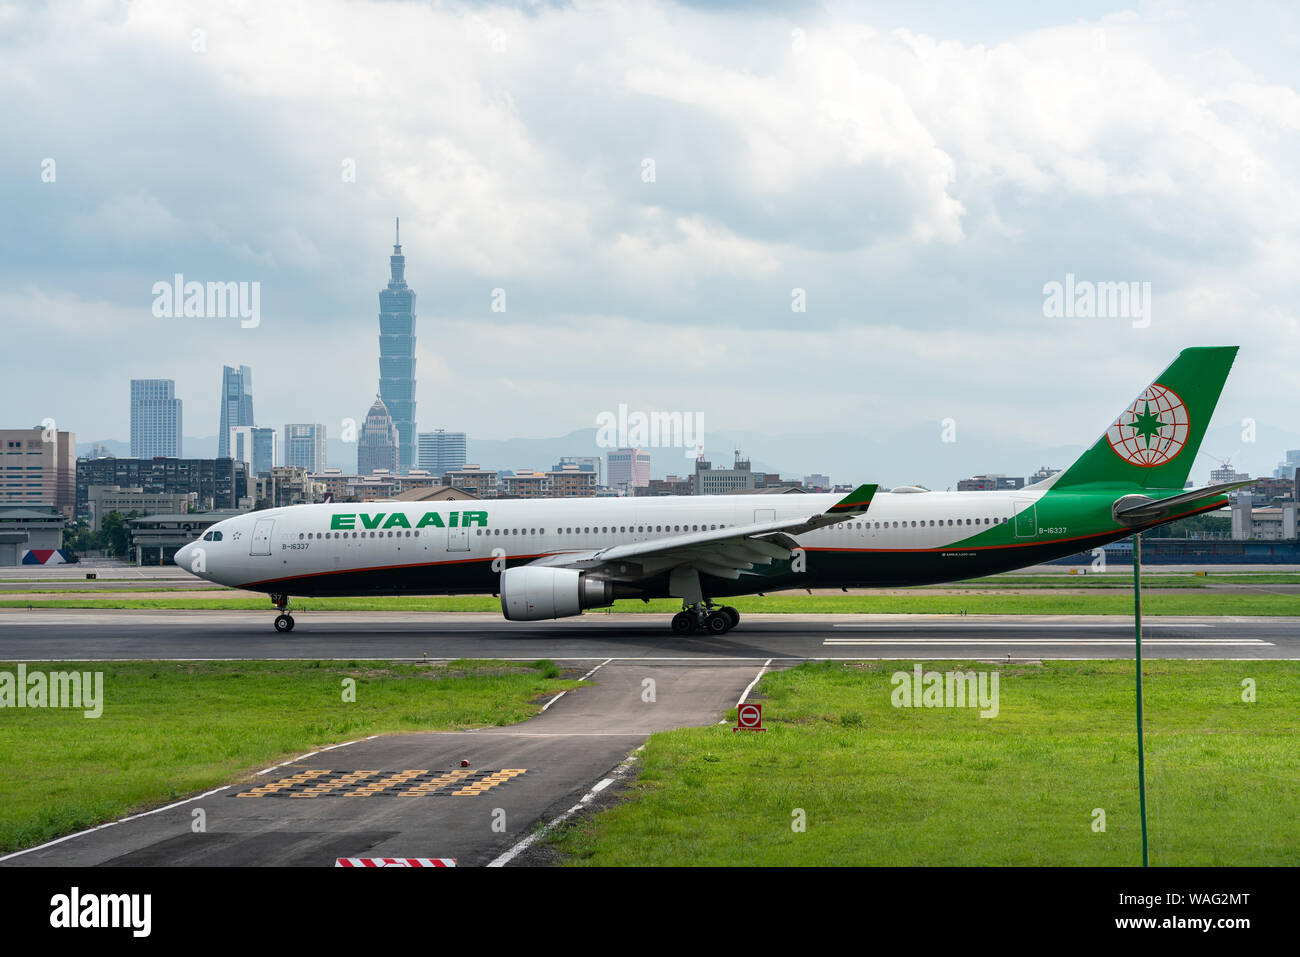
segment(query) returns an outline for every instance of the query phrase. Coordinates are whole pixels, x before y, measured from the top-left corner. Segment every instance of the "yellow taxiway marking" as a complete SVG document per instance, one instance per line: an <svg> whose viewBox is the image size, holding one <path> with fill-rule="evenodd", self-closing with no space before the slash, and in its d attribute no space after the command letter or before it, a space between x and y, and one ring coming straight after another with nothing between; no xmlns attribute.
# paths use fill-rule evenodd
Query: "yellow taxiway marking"
<svg viewBox="0 0 1300 957"><path fill-rule="evenodd" d="M311 769L238 793L238 797L274 797L307 798L350 796L368 797L379 795L424 796L432 795L475 796L484 793L526 773L528 769L516 768L488 770L462 768L444 772L416 769L396 771L368 770L343 771L324 769Z"/></svg>

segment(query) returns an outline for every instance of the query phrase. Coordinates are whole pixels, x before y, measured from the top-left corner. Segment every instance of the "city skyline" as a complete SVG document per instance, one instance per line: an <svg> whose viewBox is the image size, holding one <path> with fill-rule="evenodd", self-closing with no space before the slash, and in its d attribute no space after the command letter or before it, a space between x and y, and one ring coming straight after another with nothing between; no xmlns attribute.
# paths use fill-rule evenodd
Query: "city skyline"
<svg viewBox="0 0 1300 957"><path fill-rule="evenodd" d="M1287 384L1300 361L1295 288L1297 159L1291 145L1300 68L1289 48L1300 12L1273 6L1248 22L1225 8L1173 20L1156 9L1016 10L981 16L945 3L920 9L764 7L746 15L656 3L589 14L569 8L403 8L403 27L429 54L386 64L388 83L357 87L372 54L391 43L391 24L329 0L313 16L314 29L339 55L319 62L308 44L277 42L293 29L289 11L271 11L255 25L218 9L203 26L221 43L199 55L157 8L33 8L3 40L15 140L34 145L1 158L13 228L0 238L0 310L15 350L35 354L56 336L79 390L49 390L44 369L15 368L6 393L12 417L27 423L52 418L91 441L126 434L117 402L91 408L78 394L122 395L124 379L165 374L179 384L192 430L209 435L220 417L211 356L256 368L258 412L268 422L357 420L375 388L374 263L401 212L407 265L438 328L416 342L417 383L437 423L475 436L537 438L565 434L620 406L702 412L709 455L725 451L730 432L779 436L805 431L891 438L899 462L923 461L952 417L960 440L1006 449L1091 442L1097 408L1111 415L1182 346L1243 342L1215 422L1239 435L1244 418L1288 432L1276 446L1297 447ZM192 282L260 284L261 320L153 315L151 288L180 274ZM1045 286L1150 282L1144 315L1045 315ZM156 117L217 116L235 150L220 156ZM112 150L82 92L99 87L141 106L116 125ZM1251 447L1234 438L1208 450L1224 459ZM276 62L276 83L251 82L267 62ZM876 473L881 462L865 453L854 471ZM48 76L37 88L17 83L24 72ZM493 50L492 26L512 41ZM434 88L446 96L393 95ZM1005 470L994 457L974 469Z"/></svg>

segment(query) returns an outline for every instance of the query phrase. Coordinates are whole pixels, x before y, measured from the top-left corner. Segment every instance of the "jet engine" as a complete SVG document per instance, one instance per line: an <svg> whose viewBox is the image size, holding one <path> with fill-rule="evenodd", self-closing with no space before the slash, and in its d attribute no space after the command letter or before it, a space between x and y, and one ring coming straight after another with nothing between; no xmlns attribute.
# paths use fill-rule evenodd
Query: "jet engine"
<svg viewBox="0 0 1300 957"><path fill-rule="evenodd" d="M611 605L614 599L613 585L607 581L588 577L585 573L572 569L546 567L522 566L507 569L501 576L500 587L501 608L506 619L514 621L544 620L579 615L583 609Z"/></svg>

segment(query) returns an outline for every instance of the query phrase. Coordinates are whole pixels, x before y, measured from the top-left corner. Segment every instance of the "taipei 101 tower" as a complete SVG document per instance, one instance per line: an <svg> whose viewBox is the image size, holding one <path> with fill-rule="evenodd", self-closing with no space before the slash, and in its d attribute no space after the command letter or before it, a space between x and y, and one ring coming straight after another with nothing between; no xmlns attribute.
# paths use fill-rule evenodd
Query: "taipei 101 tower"
<svg viewBox="0 0 1300 957"><path fill-rule="evenodd" d="M395 425L398 439L397 469L401 473L408 473L416 465L415 400L415 293L407 286L404 275L405 260L400 243L400 218L390 263L391 277L386 288L380 291L380 360L379 394Z"/></svg>

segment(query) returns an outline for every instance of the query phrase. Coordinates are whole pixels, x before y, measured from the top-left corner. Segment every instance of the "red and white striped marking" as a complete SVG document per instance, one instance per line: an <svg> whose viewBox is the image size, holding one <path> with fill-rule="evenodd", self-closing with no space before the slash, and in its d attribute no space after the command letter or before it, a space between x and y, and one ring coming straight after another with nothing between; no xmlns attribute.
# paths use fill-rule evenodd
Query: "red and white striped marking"
<svg viewBox="0 0 1300 957"><path fill-rule="evenodd" d="M335 863L335 867L410 867L414 868L431 867L456 867L455 859L417 858L338 858Z"/></svg>

